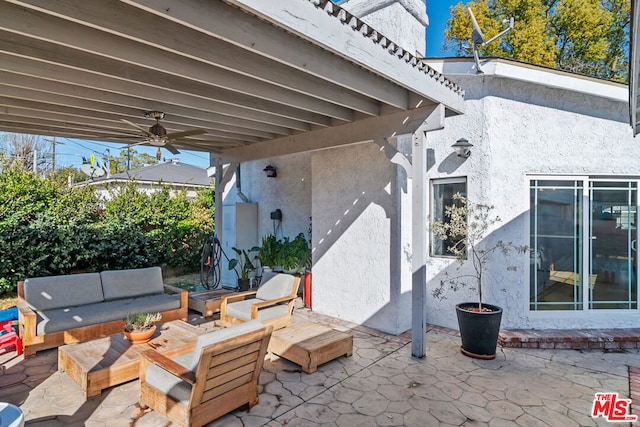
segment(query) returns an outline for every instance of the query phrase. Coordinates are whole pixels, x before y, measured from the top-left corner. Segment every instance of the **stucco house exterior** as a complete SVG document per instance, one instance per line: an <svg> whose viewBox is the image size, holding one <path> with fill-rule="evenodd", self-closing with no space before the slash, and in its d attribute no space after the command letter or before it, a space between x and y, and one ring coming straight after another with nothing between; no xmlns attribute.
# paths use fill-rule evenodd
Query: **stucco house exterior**
<svg viewBox="0 0 640 427"><path fill-rule="evenodd" d="M485 301L504 307L502 329L635 327L640 317L638 309L636 241L638 166L639 147L629 125L628 86L501 59L483 59L482 73L477 71L473 60L456 58L426 62L465 90L465 114L446 118L444 128L427 133L426 177L428 217L418 219L412 212L412 184L396 152L411 160L411 135L363 142L347 146L241 163L242 187L227 186L224 199L227 206L248 201L257 205L257 240L278 228L284 237L311 230L313 258L313 310L393 333L401 333L411 328L412 296L412 235L420 224L442 216L443 206L454 191L461 191L473 202L493 205L501 220L488 238L530 246L530 252L492 260L485 288ZM446 271L454 272L456 261L446 254L442 244L427 236L430 242L426 262L427 291L426 322L456 328L454 304L476 298L469 288L439 300L431 296ZM413 9L407 6L404 14L392 13L394 20L375 19L378 25L396 25L404 19L416 25ZM469 158L458 157L450 146L462 137L473 144ZM268 164L277 168L277 178L267 178L263 170ZM270 211L281 209L282 221L270 220ZM391 2L395 8L408 2ZM403 41L409 46L417 36ZM350 1L340 3L349 11Z"/></svg>

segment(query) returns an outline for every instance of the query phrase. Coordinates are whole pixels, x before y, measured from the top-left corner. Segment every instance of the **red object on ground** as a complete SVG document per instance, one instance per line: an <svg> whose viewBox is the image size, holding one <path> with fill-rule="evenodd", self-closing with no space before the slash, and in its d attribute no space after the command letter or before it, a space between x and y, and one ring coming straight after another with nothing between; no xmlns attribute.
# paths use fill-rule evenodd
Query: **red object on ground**
<svg viewBox="0 0 640 427"><path fill-rule="evenodd" d="M9 347L14 346L17 352L17 355L21 355L23 351L23 347L22 342L20 338L17 333L12 331L12 321L10 320L0 322L0 331L5 331L5 333L0 336L0 349L4 349Z"/></svg>
<svg viewBox="0 0 640 427"><path fill-rule="evenodd" d="M304 304L311 309L312 307L311 285L312 273L307 271L304 276Z"/></svg>

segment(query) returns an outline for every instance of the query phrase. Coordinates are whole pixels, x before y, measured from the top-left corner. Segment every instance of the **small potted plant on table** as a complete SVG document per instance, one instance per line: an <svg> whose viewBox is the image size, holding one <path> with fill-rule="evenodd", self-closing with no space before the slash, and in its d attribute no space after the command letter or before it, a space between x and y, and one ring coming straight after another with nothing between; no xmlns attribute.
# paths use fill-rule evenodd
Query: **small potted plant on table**
<svg viewBox="0 0 640 427"><path fill-rule="evenodd" d="M499 252L506 256L512 250L522 253L529 251L527 246L516 246L509 242L498 241L489 244L484 240L492 226L500 222L500 217L492 215L493 206L472 203L459 193L453 196L454 204L445 208L446 221L435 221L431 227L434 234L443 240L447 240L452 243L448 248L460 264L455 272L461 273L461 268L470 260L472 267L471 272L453 275L445 273L445 278L433 292L433 296L440 299L445 298L446 289L456 291L462 287L469 286L477 291L478 302L464 302L456 305L456 311L462 344L461 352L467 356L483 359L491 359L495 358L503 308L496 305L483 303L483 285L488 263L493 254ZM517 267L509 266L508 270L515 271ZM470 283L465 279L470 279Z"/></svg>
<svg viewBox="0 0 640 427"><path fill-rule="evenodd" d="M128 313L125 321L124 334L131 344L140 344L149 341L155 332L156 328L156 324L160 321L162 317L161 313L148 313L139 312L135 313Z"/></svg>

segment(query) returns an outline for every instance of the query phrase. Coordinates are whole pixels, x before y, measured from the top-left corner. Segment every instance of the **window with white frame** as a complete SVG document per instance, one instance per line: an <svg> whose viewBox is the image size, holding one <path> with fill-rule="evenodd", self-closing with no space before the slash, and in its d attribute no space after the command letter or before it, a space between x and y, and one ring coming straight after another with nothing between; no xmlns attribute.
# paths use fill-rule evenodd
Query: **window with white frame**
<svg viewBox="0 0 640 427"><path fill-rule="evenodd" d="M465 177L458 178L436 179L431 181L431 218L432 222L445 222L449 221L445 214L446 206L452 206L455 202L453 196L458 193L466 198L467 194L467 181ZM449 249L454 243L450 239L444 240L430 232L431 241L430 250L431 256L452 257L455 255Z"/></svg>

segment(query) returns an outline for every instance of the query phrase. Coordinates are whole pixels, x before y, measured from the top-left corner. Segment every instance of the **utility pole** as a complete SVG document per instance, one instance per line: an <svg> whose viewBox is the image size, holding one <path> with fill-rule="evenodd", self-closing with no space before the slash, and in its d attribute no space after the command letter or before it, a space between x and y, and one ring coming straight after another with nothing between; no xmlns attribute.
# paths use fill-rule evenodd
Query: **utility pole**
<svg viewBox="0 0 640 427"><path fill-rule="evenodd" d="M56 138L55 135L51 141L52 145L52 169L51 173L52 175L55 174L55 170L56 152L55 153L56 145Z"/></svg>

